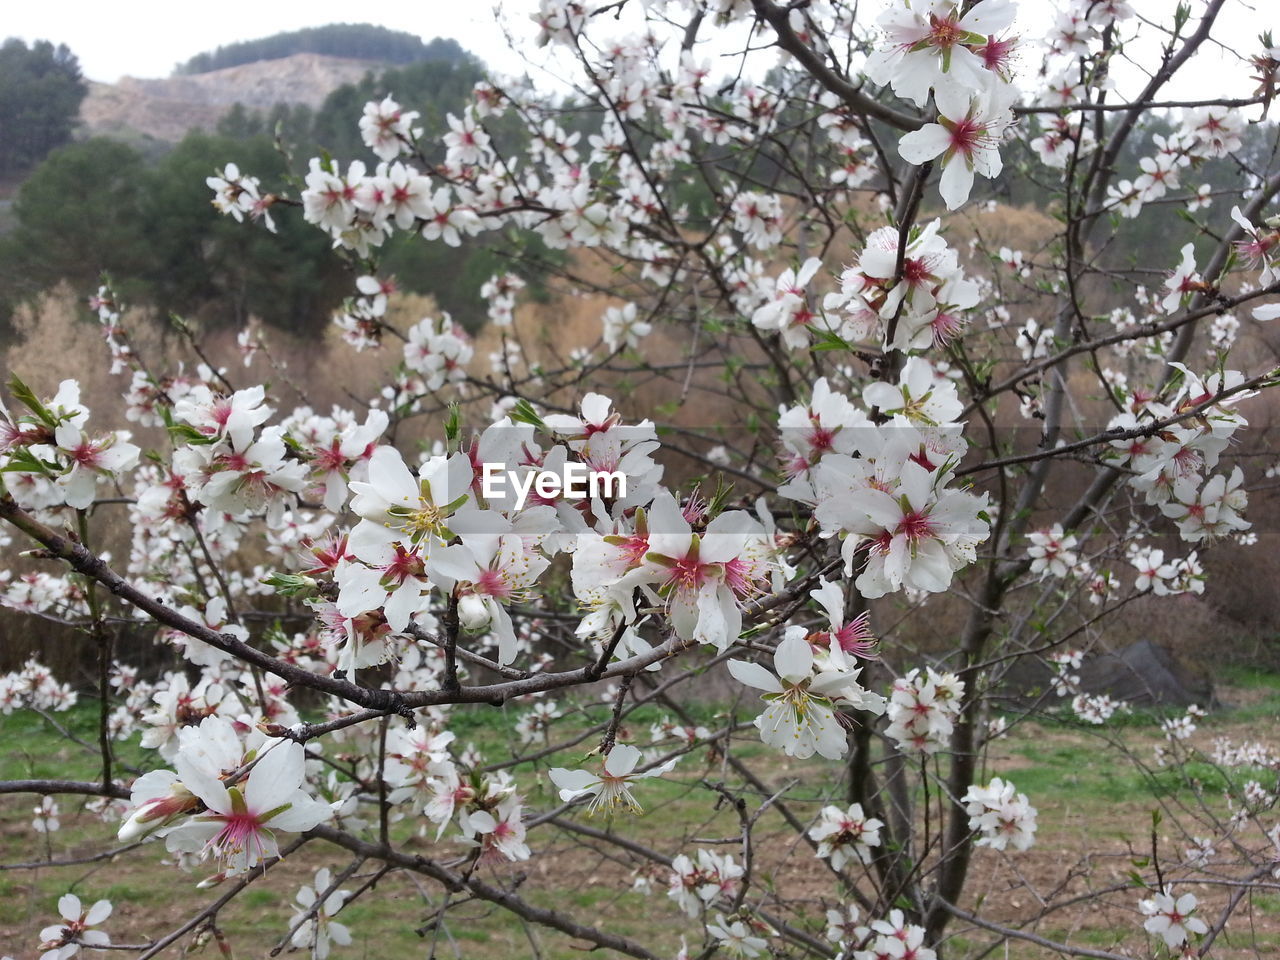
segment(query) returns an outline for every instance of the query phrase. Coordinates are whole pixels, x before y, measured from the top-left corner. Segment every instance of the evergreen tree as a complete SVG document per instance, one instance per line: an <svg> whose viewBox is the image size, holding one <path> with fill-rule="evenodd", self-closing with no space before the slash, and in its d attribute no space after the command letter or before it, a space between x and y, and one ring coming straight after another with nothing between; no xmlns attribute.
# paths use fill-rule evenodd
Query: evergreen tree
<svg viewBox="0 0 1280 960"><path fill-rule="evenodd" d="M328 314L341 299L350 281L325 239L291 210L277 212L277 236L263 229L249 230L214 211L205 178L231 161L275 184L285 177L285 162L266 135L238 139L192 132L147 175L140 216L147 225L149 260L145 274L152 303L165 312L204 313L209 320L239 324L254 314L267 322L294 329L318 329L328 322Z"/></svg>
<svg viewBox="0 0 1280 960"><path fill-rule="evenodd" d="M102 270L134 277L148 262L146 227L140 215L144 164L141 156L128 145L102 137L56 149L24 182L14 203L15 229L0 242L0 290L6 300L32 295L65 279L79 290L93 289Z"/></svg>
<svg viewBox="0 0 1280 960"><path fill-rule="evenodd" d="M21 39L11 38L0 45L0 176L24 172L38 163L53 150L69 142L76 124L81 103L87 92L77 59L65 45L56 46L46 41L37 41L29 47Z"/></svg>

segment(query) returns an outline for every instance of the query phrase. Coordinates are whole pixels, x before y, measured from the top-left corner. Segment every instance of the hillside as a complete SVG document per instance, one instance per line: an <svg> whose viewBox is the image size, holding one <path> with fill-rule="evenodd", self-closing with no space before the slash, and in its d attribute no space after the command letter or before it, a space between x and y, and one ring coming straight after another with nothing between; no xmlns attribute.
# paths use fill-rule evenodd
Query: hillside
<svg viewBox="0 0 1280 960"><path fill-rule="evenodd" d="M427 60L457 60L463 53L456 41L440 38L426 42L418 35L368 23L332 23L327 25L277 33L266 37L235 42L197 55L175 68L174 75L195 75L245 64L284 58L301 53L308 53L402 65Z"/></svg>
<svg viewBox="0 0 1280 960"><path fill-rule="evenodd" d="M280 59L256 62L195 75L154 79L122 78L118 84L92 83L80 111L87 136L104 135L125 138L147 137L175 143L192 127L212 131L218 119L237 102L254 109L267 109L277 103L303 104L317 108L331 91L340 86L360 80L367 72L382 66L368 61L304 53Z"/></svg>

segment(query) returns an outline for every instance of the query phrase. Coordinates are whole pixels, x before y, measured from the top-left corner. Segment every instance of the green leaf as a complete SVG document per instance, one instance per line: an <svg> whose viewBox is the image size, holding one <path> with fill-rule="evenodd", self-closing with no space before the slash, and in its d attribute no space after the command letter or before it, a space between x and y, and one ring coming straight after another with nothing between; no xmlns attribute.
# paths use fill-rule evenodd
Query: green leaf
<svg viewBox="0 0 1280 960"><path fill-rule="evenodd" d="M461 434L461 413L459 403L455 400L449 404L449 415L444 426L447 448L451 453L459 449L459 441Z"/></svg>
<svg viewBox="0 0 1280 960"><path fill-rule="evenodd" d="M514 422L526 423L545 430L545 422L527 399L520 398L508 414Z"/></svg>
<svg viewBox="0 0 1280 960"><path fill-rule="evenodd" d="M288 574L280 572L274 572L267 577L262 578L260 582L275 589L279 595L291 598L314 593L318 583L312 578L295 574Z"/></svg>
<svg viewBox="0 0 1280 960"><path fill-rule="evenodd" d="M58 419L39 401L34 392L14 373L8 383L8 388L12 396L29 409L43 422L50 427L57 427Z"/></svg>
<svg viewBox="0 0 1280 960"><path fill-rule="evenodd" d="M216 442L218 438L213 436L207 436L188 424L173 422L168 427L169 435L176 441L185 441L192 445L209 445Z"/></svg>
<svg viewBox="0 0 1280 960"><path fill-rule="evenodd" d="M809 348L815 351L824 351L837 350L852 351L852 347L849 343L832 331L826 330L821 332L817 340Z"/></svg>
<svg viewBox="0 0 1280 960"><path fill-rule="evenodd" d="M717 480L717 488L709 503L708 516L715 518L722 512L734 488L734 484L725 482L722 474Z"/></svg>

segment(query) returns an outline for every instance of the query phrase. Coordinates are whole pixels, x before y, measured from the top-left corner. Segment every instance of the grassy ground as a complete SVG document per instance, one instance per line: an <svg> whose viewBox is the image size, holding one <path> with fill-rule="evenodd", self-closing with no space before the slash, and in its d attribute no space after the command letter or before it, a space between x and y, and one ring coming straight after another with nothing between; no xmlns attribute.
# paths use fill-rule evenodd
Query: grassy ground
<svg viewBox="0 0 1280 960"><path fill-rule="evenodd" d="M1011 734L993 746L988 774L1006 776L1040 811L1037 845L1029 852L1008 856L982 851L973 865L970 895L984 895L983 916L1015 926L1045 900L1121 885L1149 854L1153 811L1163 811L1156 832L1162 861L1175 862L1189 842L1177 825L1203 806L1222 810L1223 774L1208 765L1193 768L1194 782L1152 764L1153 748L1162 741L1155 716L1135 715L1107 732L1055 721L1015 723ZM66 867L26 867L0 872L0 955L34 959L38 930L55 918L57 896L71 889L87 902L105 896L116 906L107 928L117 942L144 943L195 915L221 892L195 890L196 877L157 864L165 855L159 844L149 844L112 859ZM635 863L606 857L568 836L535 832L533 859L497 870L499 877L526 876L520 892L529 900L673 953L682 933L697 943L701 931L658 891L649 896L631 891ZM595 828L617 830L669 855L693 851L693 839L730 839L737 835L737 817L698 782L731 781L718 766L701 766L687 757L670 780L645 782L637 794L648 810L639 820L591 821ZM431 884L393 874L341 914L356 940L334 958L427 957L435 935L415 932L436 915L442 892ZM289 927L293 894L322 865L337 871L350 862L337 851L314 842L276 868L276 882L252 887L219 915L219 926L236 959L266 957ZM96 774L94 710L90 704L56 717L84 746L71 743L36 715L0 717L0 778L93 778ZM436 943L441 958L582 957L582 943L526 926L506 912L473 901L451 910ZM0 864L86 857L114 845L115 823L105 824L73 798L61 799L62 829L46 838L30 830L33 797L0 797ZM1041 936L1139 957L1151 955L1136 908L1140 893L1129 888L1106 896L1098 904L1056 911L1035 929ZM1192 742L1206 749L1215 736L1263 740L1280 750L1280 676L1235 670L1220 683L1227 709L1203 721ZM831 890L808 847L774 813L765 813L755 829L758 877L811 898L806 915L786 918L821 935L819 898ZM831 764L787 761L745 737L734 753L755 760L770 791L792 784L785 797L798 816L811 817L838 772ZM1273 891L1251 895L1213 955L1218 958L1274 955L1280 951L1280 897ZM509 734L518 713L479 708L458 716L459 738L476 742L490 761L510 755ZM978 956L993 938L958 924L947 956ZM552 803L533 763L514 771L534 811ZM418 824L402 821L392 828L407 851L440 856L440 846L415 832ZM1215 915L1229 892L1221 887L1189 887L1202 899L1204 915ZM1030 959L1049 955L1033 946L1013 942L996 955ZM654 715L640 714L631 725L635 741L643 743ZM123 763L140 763L145 752L130 743L119 750ZM1149 768L1144 773L1123 759L1125 749ZM210 943L194 956L217 956ZM740 856L736 844L717 848ZM177 945L165 957L186 955Z"/></svg>

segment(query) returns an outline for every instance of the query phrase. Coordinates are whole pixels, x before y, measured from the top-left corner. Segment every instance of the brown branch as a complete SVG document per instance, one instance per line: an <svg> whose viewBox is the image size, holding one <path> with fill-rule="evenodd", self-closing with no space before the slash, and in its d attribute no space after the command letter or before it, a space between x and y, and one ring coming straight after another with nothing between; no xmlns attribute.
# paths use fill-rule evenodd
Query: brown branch
<svg viewBox="0 0 1280 960"><path fill-rule="evenodd" d="M560 911L535 906L520 898L513 892L494 885L474 876L458 873L429 858L402 853L386 845L367 842L328 826L319 826L308 832L307 836L325 840L366 859L374 859L430 877L443 885L449 892L456 893L465 890L478 899L490 902L527 921L558 930L574 938L642 960L660 960L659 956L627 938L576 922Z"/></svg>
<svg viewBox="0 0 1280 960"><path fill-rule="evenodd" d="M0 782L0 794L29 793L46 796L61 794L70 794L94 796L105 796L121 799L128 799L131 795L129 788L119 783L104 784L100 781L38 780L12 780Z"/></svg>
<svg viewBox="0 0 1280 960"><path fill-rule="evenodd" d="M301 847L307 840L306 836L296 840L280 852L279 856L265 861L252 868L245 874L224 894L178 928L150 945L146 952L140 955L136 960L149 960L170 945L205 922L212 922L220 910L253 882L262 876L271 868Z"/></svg>
<svg viewBox="0 0 1280 960"><path fill-rule="evenodd" d="M776 33L778 46L790 54L819 82L830 91L838 96L856 113L874 118L905 132L921 129L925 120L898 111L866 95L860 85L855 85L828 66L817 52L801 40L792 28L789 21L791 6L785 8L777 6L769 0L752 0L756 15L768 23Z"/></svg>
<svg viewBox="0 0 1280 960"><path fill-rule="evenodd" d="M1072 453L1105 443L1149 437L1172 425L1197 417L1223 400L1275 380L1280 374L1280 367L1246 380L1234 387L1220 391L1209 399L1184 412L1127 430L1119 428L1103 431L1083 439L1044 450L987 461L955 471L957 477L1016 464L1039 461Z"/></svg>
<svg viewBox="0 0 1280 960"><path fill-rule="evenodd" d="M1034 934L996 924L978 917L953 905L945 900L939 898L935 901L945 910L957 917L978 927L998 934L1007 939L1023 940L1068 956L1091 958L1095 960L1131 960L1131 958L1110 952L1083 947L1076 947L1052 941Z"/></svg>

